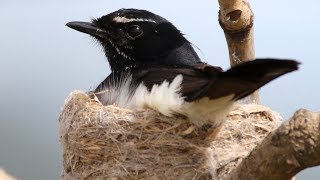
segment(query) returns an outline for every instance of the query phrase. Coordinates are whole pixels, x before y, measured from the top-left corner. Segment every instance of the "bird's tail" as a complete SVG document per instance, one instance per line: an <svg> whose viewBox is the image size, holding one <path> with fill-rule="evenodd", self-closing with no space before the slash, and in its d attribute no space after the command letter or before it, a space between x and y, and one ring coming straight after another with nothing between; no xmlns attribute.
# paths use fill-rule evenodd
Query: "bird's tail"
<svg viewBox="0 0 320 180"><path fill-rule="evenodd" d="M226 71L219 74L219 78L215 81L213 83L205 94L212 99L213 99L233 94L233 99L237 100L241 99L249 95L261 87L274 79L283 75L290 72L294 71L298 69L299 62L292 60L263 59L257 59L253 61L249 61L233 67Z"/></svg>

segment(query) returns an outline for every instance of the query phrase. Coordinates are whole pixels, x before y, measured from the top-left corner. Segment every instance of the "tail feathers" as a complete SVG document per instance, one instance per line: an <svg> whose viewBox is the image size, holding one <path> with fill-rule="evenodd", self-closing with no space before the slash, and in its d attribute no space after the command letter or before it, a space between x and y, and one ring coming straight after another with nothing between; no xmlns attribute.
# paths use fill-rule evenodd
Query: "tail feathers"
<svg viewBox="0 0 320 180"><path fill-rule="evenodd" d="M213 99L232 94L234 95L234 99L237 100L241 99L249 95L258 89L274 79L283 75L290 72L297 70L299 63L293 60L287 60L265 59L256 59L256 60L243 63L234 67L224 72L221 72L217 80L212 83L205 96L209 96L212 100Z"/></svg>

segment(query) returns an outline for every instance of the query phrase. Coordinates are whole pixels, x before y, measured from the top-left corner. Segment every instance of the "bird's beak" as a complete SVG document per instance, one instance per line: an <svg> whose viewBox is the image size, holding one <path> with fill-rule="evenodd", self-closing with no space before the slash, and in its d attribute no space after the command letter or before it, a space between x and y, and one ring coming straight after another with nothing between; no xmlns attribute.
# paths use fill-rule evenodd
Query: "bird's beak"
<svg viewBox="0 0 320 180"><path fill-rule="evenodd" d="M107 33L106 32L106 31L96 26L92 23L88 22L82 22L74 21L66 24L66 26L67 26L75 30L88 34L93 36L97 36L103 38L105 38Z"/></svg>

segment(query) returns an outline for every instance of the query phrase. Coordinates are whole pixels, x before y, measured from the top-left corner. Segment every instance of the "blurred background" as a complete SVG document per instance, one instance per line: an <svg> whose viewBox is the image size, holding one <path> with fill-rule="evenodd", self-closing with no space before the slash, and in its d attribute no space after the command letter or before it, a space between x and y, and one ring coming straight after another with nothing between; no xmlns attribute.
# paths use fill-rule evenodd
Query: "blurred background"
<svg viewBox="0 0 320 180"><path fill-rule="evenodd" d="M178 27L195 46L199 48L198 52L202 59L208 63L221 66L225 69L229 68L228 51L223 32L218 23L218 0L187 1L177 0L178 1L166 0L158 1L138 0L78 1L74 0L64 1L60 0L50 1L31 0L27 1L10 0L2 0L0 8L0 111L0 166L19 179L59 179L62 167L61 148L59 142L59 134L58 117L65 99L71 91L78 89L86 91L91 90L108 75L110 71L105 58L100 47L88 36L65 27L65 23L76 20L87 21L94 17L98 17L122 8L136 8L149 10L166 18ZM318 69L319 65L320 13L318 9L320 2L315 0L303 1L281 0L283 1L271 0L266 1L250 0L255 16L255 39L256 57L263 57L293 58L302 62L301 69L297 72L281 77L261 89L261 103L280 113L286 120L298 109L303 107L315 111L319 111L320 105L320 77ZM306 170L298 175L296 179L320 179L320 167Z"/></svg>

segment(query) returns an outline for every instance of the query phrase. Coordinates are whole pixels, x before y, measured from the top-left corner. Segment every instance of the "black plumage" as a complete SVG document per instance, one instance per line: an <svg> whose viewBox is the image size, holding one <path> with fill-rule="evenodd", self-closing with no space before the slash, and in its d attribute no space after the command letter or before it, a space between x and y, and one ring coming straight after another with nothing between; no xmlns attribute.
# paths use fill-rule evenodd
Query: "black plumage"
<svg viewBox="0 0 320 180"><path fill-rule="evenodd" d="M232 99L222 103L228 104L245 97L272 80L287 73L298 69L298 62L291 60L263 59L259 59L240 64L224 72L221 68L204 63L200 59L191 44L175 26L165 19L149 11L133 9L122 9L117 11L93 20L91 23L83 22L71 22L66 25L71 28L89 34L98 40L103 47L112 71L110 75L96 88L95 92L99 92L117 87L114 93L106 93L98 94L98 98L105 104L110 104L117 103L117 97L107 98L103 96L119 96L123 97L121 93L126 93L127 100L125 103L130 104L131 99L135 95L142 84L150 93L154 87L158 87L165 82L171 83L179 74L183 77L176 93L187 103L197 102L204 98L210 99L214 100L232 95ZM121 87L128 88L123 92ZM163 99L164 102L159 104L165 104L166 99ZM221 104L221 109L225 106ZM151 107L157 110L157 107Z"/></svg>
<svg viewBox="0 0 320 180"><path fill-rule="evenodd" d="M244 63L225 71L218 67L211 66L204 63L199 63L191 67L172 67L165 65L156 65L140 68L133 68L129 70L126 70L128 74L132 74L132 84L136 86L131 89L136 88L139 83L143 82L150 91L154 84L160 84L166 80L170 82L179 74L183 75L183 81L180 93L184 96L186 101L192 101L204 97L208 97L211 99L222 97L231 94L235 94L234 99L238 100L249 95L262 86L274 79L282 75L297 69L298 62L290 60L260 59ZM99 85L96 91L99 92L106 88L110 84L110 80L114 81L114 77L122 77L119 75L115 75L114 73Z"/></svg>

